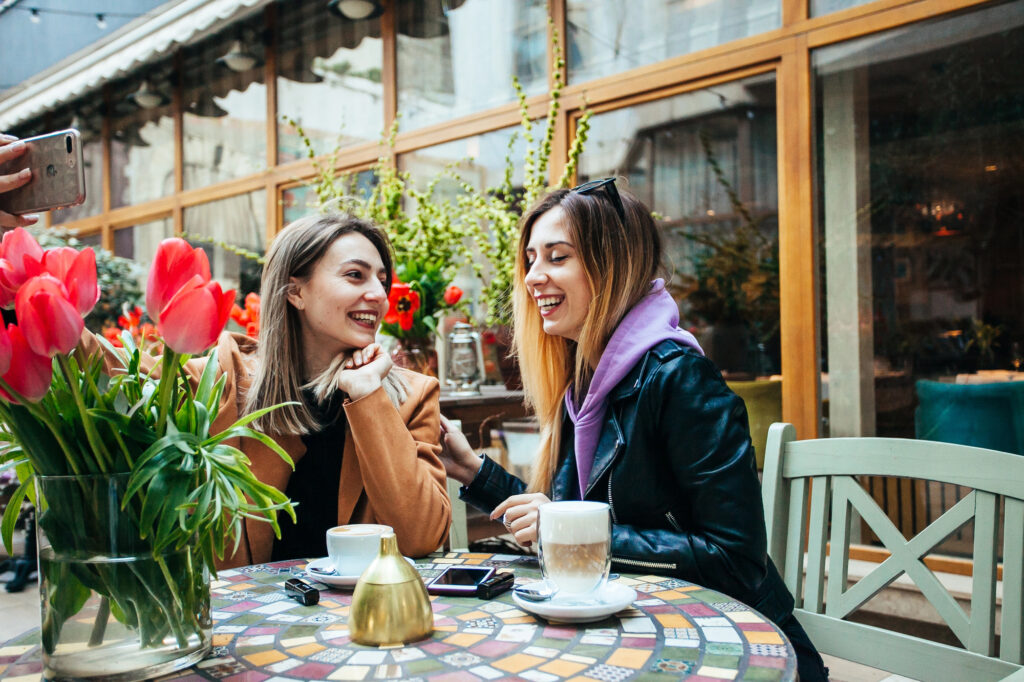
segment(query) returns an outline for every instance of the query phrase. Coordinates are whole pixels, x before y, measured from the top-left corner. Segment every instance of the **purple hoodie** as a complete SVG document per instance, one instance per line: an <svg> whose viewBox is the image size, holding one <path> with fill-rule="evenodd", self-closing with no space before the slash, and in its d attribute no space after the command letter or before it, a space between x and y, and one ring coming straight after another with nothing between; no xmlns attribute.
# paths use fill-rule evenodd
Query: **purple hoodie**
<svg viewBox="0 0 1024 682"><path fill-rule="evenodd" d="M651 291L626 314L615 330L602 355L580 409L576 409L571 386L565 396L565 408L575 427L574 441L580 494L582 500L593 466L595 453L607 406L607 395L629 372L648 350L665 340L675 340L704 354L695 337L678 326L679 316L677 304L665 289L664 280L659 278L652 282Z"/></svg>

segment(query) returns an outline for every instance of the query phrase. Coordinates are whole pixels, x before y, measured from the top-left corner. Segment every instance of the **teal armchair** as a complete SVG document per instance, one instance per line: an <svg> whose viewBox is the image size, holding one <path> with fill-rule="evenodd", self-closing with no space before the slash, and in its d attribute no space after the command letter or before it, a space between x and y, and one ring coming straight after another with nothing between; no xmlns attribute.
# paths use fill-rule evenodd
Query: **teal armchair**
<svg viewBox="0 0 1024 682"><path fill-rule="evenodd" d="M1024 455L1024 381L977 384L958 384L921 380L915 384L919 404L915 413L915 437L920 440L928 440L972 446Z"/></svg>

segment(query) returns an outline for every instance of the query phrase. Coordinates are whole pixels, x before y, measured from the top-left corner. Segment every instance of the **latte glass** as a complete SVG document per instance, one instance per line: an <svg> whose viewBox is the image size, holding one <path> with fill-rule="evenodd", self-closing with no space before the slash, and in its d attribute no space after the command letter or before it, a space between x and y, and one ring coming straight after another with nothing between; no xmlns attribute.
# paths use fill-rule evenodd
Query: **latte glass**
<svg viewBox="0 0 1024 682"><path fill-rule="evenodd" d="M543 504L538 509L539 514L538 527L540 565L545 579L558 588L557 597L579 597L592 594L603 586L609 574L611 559L611 521L609 504L587 501L562 501Z"/></svg>

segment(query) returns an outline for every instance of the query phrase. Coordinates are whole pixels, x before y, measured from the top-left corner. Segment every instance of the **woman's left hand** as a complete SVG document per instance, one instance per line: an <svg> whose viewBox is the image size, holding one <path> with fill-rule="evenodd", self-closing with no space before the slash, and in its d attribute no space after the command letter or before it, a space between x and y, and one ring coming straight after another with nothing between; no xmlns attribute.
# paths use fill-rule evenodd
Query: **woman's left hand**
<svg viewBox="0 0 1024 682"><path fill-rule="evenodd" d="M345 363L342 370L338 375L338 388L348 395L351 400L355 401L370 394L382 385L382 380L392 368L392 361L388 355L378 343L372 343L364 348L355 350L352 355Z"/></svg>
<svg viewBox="0 0 1024 682"><path fill-rule="evenodd" d="M490 515L491 520L501 518L506 528L520 545L528 547L537 541L538 506L551 501L544 493L525 493L509 497L495 508Z"/></svg>

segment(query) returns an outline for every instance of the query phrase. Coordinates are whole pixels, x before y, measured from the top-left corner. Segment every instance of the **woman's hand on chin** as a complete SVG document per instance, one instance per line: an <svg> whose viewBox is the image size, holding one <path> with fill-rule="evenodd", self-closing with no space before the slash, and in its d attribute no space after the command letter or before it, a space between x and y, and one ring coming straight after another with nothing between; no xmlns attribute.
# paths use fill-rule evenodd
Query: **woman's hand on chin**
<svg viewBox="0 0 1024 682"><path fill-rule="evenodd" d="M378 343L372 343L364 348L353 351L351 356L345 363L342 370L338 375L338 388L347 394L351 400L355 401L370 394L382 385L382 380L392 368L392 360Z"/></svg>

